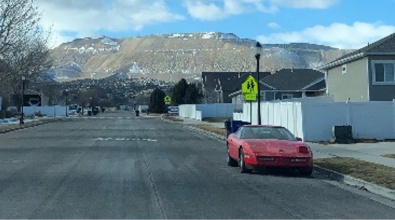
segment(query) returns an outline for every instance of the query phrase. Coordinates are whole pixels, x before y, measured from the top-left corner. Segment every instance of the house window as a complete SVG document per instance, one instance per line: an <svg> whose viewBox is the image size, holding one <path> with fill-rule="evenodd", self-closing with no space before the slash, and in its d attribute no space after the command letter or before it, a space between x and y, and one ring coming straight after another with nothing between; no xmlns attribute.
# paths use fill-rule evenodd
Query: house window
<svg viewBox="0 0 395 220"><path fill-rule="evenodd" d="M293 94L282 94L282 100L287 99L292 99L293 98Z"/></svg>
<svg viewBox="0 0 395 220"><path fill-rule="evenodd" d="M395 61L374 61L373 64L373 84L379 85L382 84L395 84Z"/></svg>

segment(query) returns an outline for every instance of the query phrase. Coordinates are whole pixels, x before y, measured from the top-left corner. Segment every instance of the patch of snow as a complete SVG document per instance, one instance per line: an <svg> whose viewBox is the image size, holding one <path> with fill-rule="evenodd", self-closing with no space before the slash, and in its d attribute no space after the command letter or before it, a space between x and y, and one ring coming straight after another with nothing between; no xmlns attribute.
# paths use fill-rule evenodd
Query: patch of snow
<svg viewBox="0 0 395 220"><path fill-rule="evenodd" d="M204 33L202 37L202 39L210 39L214 37L215 37L215 33L213 32L207 32L209 33Z"/></svg>
<svg viewBox="0 0 395 220"><path fill-rule="evenodd" d="M78 49L79 54L83 54L85 52L85 48L83 45L82 47Z"/></svg>
<svg viewBox="0 0 395 220"><path fill-rule="evenodd" d="M67 48L68 51L71 51L69 50L74 51L72 50L78 51L79 49L75 47L76 48Z"/></svg>
<svg viewBox="0 0 395 220"><path fill-rule="evenodd" d="M108 38L105 38L101 40L101 43L107 45L116 46L119 44L117 42L112 40Z"/></svg>
<svg viewBox="0 0 395 220"><path fill-rule="evenodd" d="M55 78L59 79L69 79L69 77L65 76L62 76L58 77Z"/></svg>
<svg viewBox="0 0 395 220"><path fill-rule="evenodd" d="M134 74L138 73L142 73L142 70L141 70L136 62L134 62L132 67L129 68L129 73L133 73L131 74L136 73Z"/></svg>
<svg viewBox="0 0 395 220"><path fill-rule="evenodd" d="M92 53L96 50L92 47L90 47L86 49L86 52L91 52Z"/></svg>
<svg viewBox="0 0 395 220"><path fill-rule="evenodd" d="M186 36L183 34L176 33L171 35L170 34L169 38L180 38Z"/></svg>
<svg viewBox="0 0 395 220"><path fill-rule="evenodd" d="M94 36L90 38L93 39L97 39L95 40L103 38L105 36L102 35L98 35L100 36Z"/></svg>

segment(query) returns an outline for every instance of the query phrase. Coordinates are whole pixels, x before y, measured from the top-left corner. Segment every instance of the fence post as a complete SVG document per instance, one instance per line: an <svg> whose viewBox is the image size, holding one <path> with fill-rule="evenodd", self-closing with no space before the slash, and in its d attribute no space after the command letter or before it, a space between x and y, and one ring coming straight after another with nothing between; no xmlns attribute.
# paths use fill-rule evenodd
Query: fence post
<svg viewBox="0 0 395 220"><path fill-rule="evenodd" d="M395 139L395 99L393 99L392 104L393 102L392 108L393 106L393 124L392 122L393 126L393 133L391 138Z"/></svg>
<svg viewBox="0 0 395 220"><path fill-rule="evenodd" d="M347 100L345 104L346 104L346 125L351 125L351 105L349 100Z"/></svg>

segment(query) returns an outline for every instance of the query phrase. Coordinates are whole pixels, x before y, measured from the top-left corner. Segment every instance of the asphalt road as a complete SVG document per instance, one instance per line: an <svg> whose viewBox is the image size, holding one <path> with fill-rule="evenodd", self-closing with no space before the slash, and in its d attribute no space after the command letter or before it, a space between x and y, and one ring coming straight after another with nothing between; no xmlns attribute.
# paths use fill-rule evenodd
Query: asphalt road
<svg viewBox="0 0 395 220"><path fill-rule="evenodd" d="M225 144L220 141L203 135L180 124L163 122L159 118L135 117L128 113L123 112L115 114L101 114L105 118L76 119L34 127L0 135L0 218L24 219L29 218L90 218L110 219L128 218L170 219L207 218L225 219L230 218L310 218L395 218L395 205L388 201L358 190L316 177L307 178L286 174L277 175L269 174L241 174L238 169L226 166Z"/></svg>

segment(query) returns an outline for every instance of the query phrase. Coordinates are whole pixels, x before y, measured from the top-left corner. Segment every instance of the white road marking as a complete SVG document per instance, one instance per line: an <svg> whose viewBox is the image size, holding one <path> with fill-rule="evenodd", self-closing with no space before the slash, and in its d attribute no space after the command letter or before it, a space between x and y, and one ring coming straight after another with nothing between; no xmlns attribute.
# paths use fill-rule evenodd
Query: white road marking
<svg viewBox="0 0 395 220"><path fill-rule="evenodd" d="M104 137L98 137L93 140L95 141L138 141L151 142L155 142L159 141L155 139L143 138L144 139L135 138L129 139L131 138L120 138Z"/></svg>

